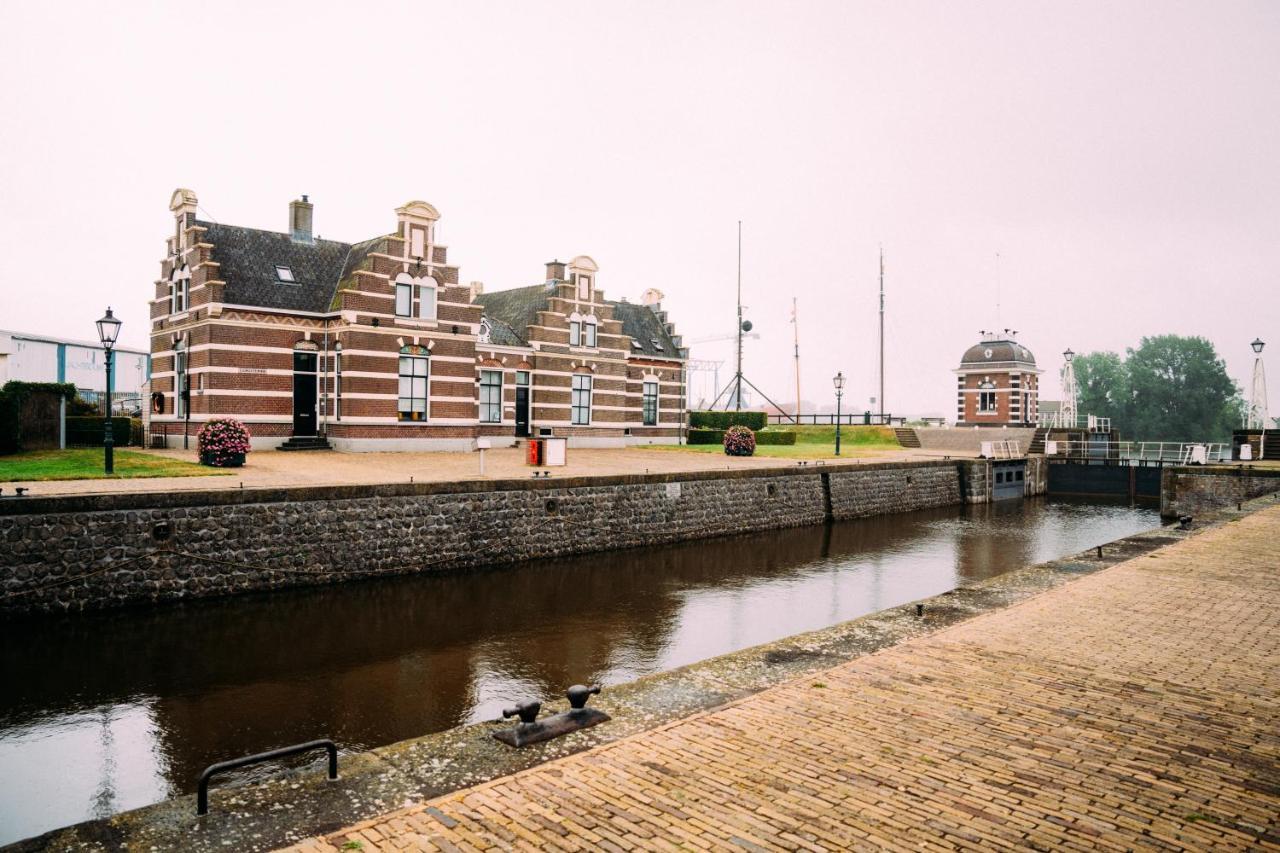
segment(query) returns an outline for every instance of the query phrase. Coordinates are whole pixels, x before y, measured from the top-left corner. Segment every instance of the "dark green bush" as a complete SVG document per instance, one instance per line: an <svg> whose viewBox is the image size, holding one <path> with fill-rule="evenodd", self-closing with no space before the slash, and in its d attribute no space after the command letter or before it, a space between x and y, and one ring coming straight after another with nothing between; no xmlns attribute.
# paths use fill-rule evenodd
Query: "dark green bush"
<svg viewBox="0 0 1280 853"><path fill-rule="evenodd" d="M767 425L767 415L763 412L746 411L736 412L714 411L691 411L690 416L690 428L719 429L724 430L736 425L746 426L754 431L763 430Z"/></svg>
<svg viewBox="0 0 1280 853"><path fill-rule="evenodd" d="M13 453L22 449L22 416L23 404L32 392L42 392L60 395L70 400L75 400L76 390L74 385L67 383L35 383L16 381L7 382L0 390L0 453Z"/></svg>
<svg viewBox="0 0 1280 853"><path fill-rule="evenodd" d="M693 445L718 445L722 443L724 438L725 430L721 429L695 429L688 430L687 437L688 444Z"/></svg>
<svg viewBox="0 0 1280 853"><path fill-rule="evenodd" d="M797 438L797 433L793 431L779 430L766 430L756 432L755 436L757 445L792 445L796 444Z"/></svg>
<svg viewBox="0 0 1280 853"><path fill-rule="evenodd" d="M68 446L90 446L99 447L103 445L104 433L104 417L66 417L66 442ZM113 439L115 446L129 445L133 435L132 422L130 417L112 417Z"/></svg>

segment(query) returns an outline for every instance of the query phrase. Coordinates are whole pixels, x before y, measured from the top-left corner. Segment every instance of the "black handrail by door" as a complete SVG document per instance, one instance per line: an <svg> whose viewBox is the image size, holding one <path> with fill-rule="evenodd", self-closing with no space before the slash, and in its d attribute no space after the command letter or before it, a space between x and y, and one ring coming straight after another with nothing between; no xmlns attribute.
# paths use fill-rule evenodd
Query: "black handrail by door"
<svg viewBox="0 0 1280 853"><path fill-rule="evenodd" d="M199 778L198 789L197 815L202 816L208 813L208 786L212 777L219 773L300 753L322 748L326 749L328 754L328 780L337 780L337 747L332 740L322 739L285 747L214 764L205 769Z"/></svg>

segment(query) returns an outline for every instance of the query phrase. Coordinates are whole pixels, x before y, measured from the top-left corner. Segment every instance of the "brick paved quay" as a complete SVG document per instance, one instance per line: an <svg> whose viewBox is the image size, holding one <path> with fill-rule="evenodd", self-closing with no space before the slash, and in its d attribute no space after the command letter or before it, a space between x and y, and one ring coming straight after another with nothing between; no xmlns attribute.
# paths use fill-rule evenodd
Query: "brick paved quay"
<svg viewBox="0 0 1280 853"><path fill-rule="evenodd" d="M1280 508L1276 506L1086 577L1015 605L654 730L379 817L290 848L296 851L439 849L933 849L1013 847L1040 849L1280 849Z"/></svg>

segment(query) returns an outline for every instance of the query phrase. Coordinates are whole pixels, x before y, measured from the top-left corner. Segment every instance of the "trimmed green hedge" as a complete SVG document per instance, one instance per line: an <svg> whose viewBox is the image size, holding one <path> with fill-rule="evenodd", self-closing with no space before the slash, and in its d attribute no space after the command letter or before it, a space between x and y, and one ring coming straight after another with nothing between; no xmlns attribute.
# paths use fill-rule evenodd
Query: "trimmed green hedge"
<svg viewBox="0 0 1280 853"><path fill-rule="evenodd" d="M713 429L726 430L730 427L736 425L745 426L757 432L764 429L767 425L767 415L763 412L744 411L738 412L712 411L691 411L690 416L690 428L695 429Z"/></svg>
<svg viewBox="0 0 1280 853"><path fill-rule="evenodd" d="M724 429L709 429L695 428L689 430L687 434L687 440L689 445L718 445L722 444L725 433Z"/></svg>
<svg viewBox="0 0 1280 853"><path fill-rule="evenodd" d="M102 447L104 437L104 418L100 416L95 417L88 416L84 417L66 417L66 442L68 446L87 446ZM124 446L130 444L133 432L132 427L132 418L126 417L112 417L114 446Z"/></svg>
<svg viewBox="0 0 1280 853"><path fill-rule="evenodd" d="M6 383L0 390L0 453L13 453L22 449L22 414L23 404L32 392L44 392L62 396L68 399L75 399L76 392L75 385L68 383L33 383L14 380Z"/></svg>
<svg viewBox="0 0 1280 853"><path fill-rule="evenodd" d="M795 445L797 440L797 433L793 431L777 430L766 430L756 432L755 436L757 445Z"/></svg>

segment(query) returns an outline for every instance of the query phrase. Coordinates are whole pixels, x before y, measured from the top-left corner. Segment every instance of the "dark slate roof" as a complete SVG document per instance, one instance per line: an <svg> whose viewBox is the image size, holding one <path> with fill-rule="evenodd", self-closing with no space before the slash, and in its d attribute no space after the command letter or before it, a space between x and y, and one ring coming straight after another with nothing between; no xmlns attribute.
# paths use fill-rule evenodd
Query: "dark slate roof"
<svg viewBox="0 0 1280 853"><path fill-rule="evenodd" d="M525 337L528 326L536 324L538 311L546 310L551 290L546 283L509 290L478 294L473 301L483 307L483 316L491 321L492 343L516 346L529 346ZM506 340L499 340L500 335Z"/></svg>
<svg viewBox="0 0 1280 853"><path fill-rule="evenodd" d="M1000 364L1019 364L1035 367L1034 355L1015 341L1005 340L979 342L967 350L961 360L961 368Z"/></svg>
<svg viewBox="0 0 1280 853"><path fill-rule="evenodd" d="M329 311L339 280L349 267L348 259L354 247L350 244L320 239L310 244L294 242L288 234L207 222L196 222L207 229L203 240L214 245L213 258L219 265L219 278L226 282L225 303L312 312ZM290 267L296 283L291 284L278 281L276 265ZM358 245L366 248L382 237Z"/></svg>
<svg viewBox="0 0 1280 853"><path fill-rule="evenodd" d="M624 302L609 302L614 310L615 319L621 320L623 325L623 334L642 344L640 349L631 348L630 353L666 358L679 358L681 353L667 332L663 323L649 306ZM661 344L662 350L657 349L653 342L654 338Z"/></svg>

